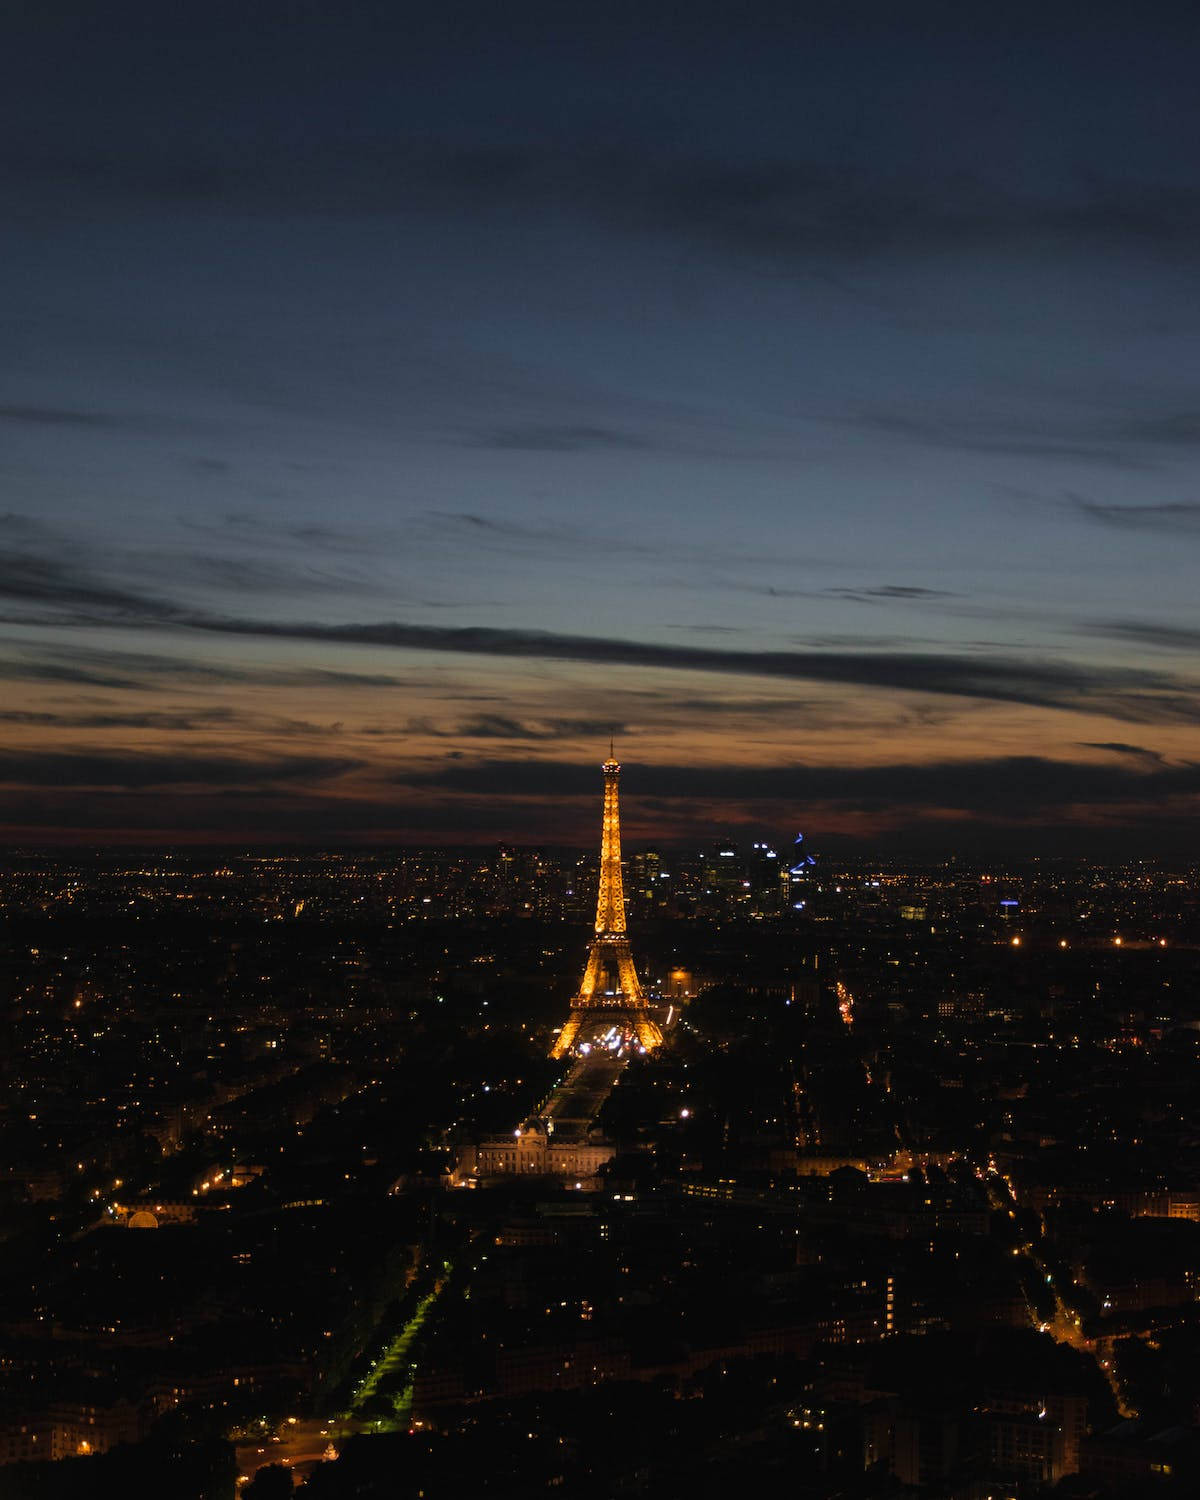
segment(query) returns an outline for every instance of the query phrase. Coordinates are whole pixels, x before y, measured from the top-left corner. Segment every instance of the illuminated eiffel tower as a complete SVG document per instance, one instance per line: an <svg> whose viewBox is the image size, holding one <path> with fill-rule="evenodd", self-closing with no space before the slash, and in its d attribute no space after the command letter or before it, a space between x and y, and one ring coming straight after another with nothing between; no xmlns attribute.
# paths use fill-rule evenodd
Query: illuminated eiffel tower
<svg viewBox="0 0 1200 1500"><path fill-rule="evenodd" d="M607 1022L627 1035L632 1033L641 1049L648 1051L662 1043L662 1032L648 1010L634 964L627 934L622 880L618 785L620 766L613 756L611 743L609 757L602 765L605 782L601 860L595 931L580 989L572 999L569 1015L551 1050L551 1057L561 1057L571 1050L585 1023L592 1032Z"/></svg>

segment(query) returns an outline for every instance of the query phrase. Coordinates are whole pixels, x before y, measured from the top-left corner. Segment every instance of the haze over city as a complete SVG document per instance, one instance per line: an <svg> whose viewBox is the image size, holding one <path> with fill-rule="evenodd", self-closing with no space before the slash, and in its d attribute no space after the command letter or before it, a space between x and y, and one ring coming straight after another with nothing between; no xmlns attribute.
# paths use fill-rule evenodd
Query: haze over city
<svg viewBox="0 0 1200 1500"><path fill-rule="evenodd" d="M818 832L830 849L1177 854L1195 846L1197 819L1197 392L1195 12L1168 6L1148 27L1128 8L805 6L413 9L355 0L342 5L24 6L8 18L1 66L5 197L19 205L0 245L0 590L3 594L1 823L20 843L592 841L595 768L613 732L626 765L626 836L671 844L702 828Z"/></svg>

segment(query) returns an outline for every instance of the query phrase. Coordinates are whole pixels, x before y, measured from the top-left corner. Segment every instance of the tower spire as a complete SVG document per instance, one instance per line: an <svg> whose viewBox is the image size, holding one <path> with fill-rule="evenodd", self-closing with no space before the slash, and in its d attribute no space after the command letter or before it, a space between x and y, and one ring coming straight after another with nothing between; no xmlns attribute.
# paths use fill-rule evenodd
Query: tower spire
<svg viewBox="0 0 1200 1500"><path fill-rule="evenodd" d="M605 782L600 871L595 928L595 933L624 933L626 929L622 876L618 789L620 765L611 754L602 766Z"/></svg>
<svg viewBox="0 0 1200 1500"><path fill-rule="evenodd" d="M627 931L622 879L619 807L620 764L616 761L611 738L609 758L603 763L604 795L600 865L595 925L584 975L578 993L572 998L570 1014L550 1053L559 1058L572 1048L585 1019L598 1022L609 1021L636 1035L638 1044L647 1051L663 1042L661 1031L649 1013L633 961Z"/></svg>

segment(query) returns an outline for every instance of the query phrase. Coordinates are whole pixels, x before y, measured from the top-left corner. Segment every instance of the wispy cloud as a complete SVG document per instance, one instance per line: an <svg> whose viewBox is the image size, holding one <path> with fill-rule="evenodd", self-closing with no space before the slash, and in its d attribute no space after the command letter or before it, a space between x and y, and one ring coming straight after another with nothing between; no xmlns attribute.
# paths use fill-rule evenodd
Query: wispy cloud
<svg viewBox="0 0 1200 1500"><path fill-rule="evenodd" d="M1200 628L1177 626L1151 621L1127 620L1094 621L1089 628L1094 632L1146 646L1160 649L1193 653L1200 650Z"/></svg>
<svg viewBox="0 0 1200 1500"><path fill-rule="evenodd" d="M396 534L388 528L354 528L285 520L271 520L244 512L228 512L209 516L190 514L179 517L183 529L198 533L211 543L268 552L274 556L282 549L324 553L373 554L396 543ZM216 471L225 466L218 460L197 460L216 466Z"/></svg>
<svg viewBox="0 0 1200 1500"><path fill-rule="evenodd" d="M1006 419L949 413L939 416L922 416L898 412L876 411L861 413L845 420L851 425L860 426L872 432L930 448L990 455L1045 459L1118 470L1144 472L1158 467L1158 460L1137 451L1135 443L1123 440L1110 426L1052 425L1043 420Z"/></svg>
<svg viewBox="0 0 1200 1500"><path fill-rule="evenodd" d="M876 587L859 588L845 587L830 588L822 591L823 596L868 603L935 601L960 598L958 594L946 590L906 585L883 585Z"/></svg>
<svg viewBox="0 0 1200 1500"><path fill-rule="evenodd" d="M1182 534L1200 535L1200 501L1187 501L1139 504L1105 503L1072 496L1071 501L1077 513L1085 519L1104 526L1117 529Z"/></svg>
<svg viewBox="0 0 1200 1500"><path fill-rule="evenodd" d="M1085 741L1080 743L1081 747L1102 750L1146 764L1155 766L1164 764L1165 758L1161 753L1149 748L1123 742L1095 742Z"/></svg>
<svg viewBox="0 0 1200 1500"><path fill-rule="evenodd" d="M24 515L0 515L0 598L25 608L24 621L55 623L34 611L51 611L84 624L106 615L112 623L142 619L167 624L185 622L191 612L178 593L204 597L227 593L242 598L268 595L309 597L318 594L364 597L385 592L384 581L362 570L333 569L323 560L323 536L305 536L310 561L280 560L277 554L258 556L176 548L168 551L85 543ZM156 584L169 578L176 597L166 598Z"/></svg>
<svg viewBox="0 0 1200 1500"><path fill-rule="evenodd" d="M1186 410L1131 418L1123 424L1123 434L1135 442L1189 448L1200 446L1200 411Z"/></svg>
<svg viewBox="0 0 1200 1500"><path fill-rule="evenodd" d="M0 423L41 427L106 428L120 426L120 419L106 412L58 407L26 405L0 405Z"/></svg>
<svg viewBox="0 0 1200 1500"><path fill-rule="evenodd" d="M213 211L253 205L257 210L354 216L418 209L449 213L513 210L566 212L619 230L667 233L745 254L776 258L832 253L865 260L887 255L952 250L960 254L1049 245L1186 251L1200 240L1200 194L1190 187L1159 187L1140 182L1076 178L1043 193L1009 189L980 178L879 175L841 162L837 169L815 161L724 161L653 151L530 142L522 145L438 141L427 138L390 141L315 158L310 150L258 149L250 156L197 140L189 153L108 151L99 141L86 152L56 158L48 150L7 159L7 172L84 191L196 202Z"/></svg>
<svg viewBox="0 0 1200 1500"><path fill-rule="evenodd" d="M518 718L496 713L478 715L453 723L438 725L427 719L413 721L404 729L406 734L427 736L440 739L551 742L576 739L601 739L611 734L627 737L636 732L629 725L617 720L580 718Z"/></svg>
<svg viewBox="0 0 1200 1500"><path fill-rule="evenodd" d="M492 449L549 453L643 449L651 445L648 440L636 433L613 428L582 424L535 424L531 423L487 430L469 435L465 440L467 446Z"/></svg>

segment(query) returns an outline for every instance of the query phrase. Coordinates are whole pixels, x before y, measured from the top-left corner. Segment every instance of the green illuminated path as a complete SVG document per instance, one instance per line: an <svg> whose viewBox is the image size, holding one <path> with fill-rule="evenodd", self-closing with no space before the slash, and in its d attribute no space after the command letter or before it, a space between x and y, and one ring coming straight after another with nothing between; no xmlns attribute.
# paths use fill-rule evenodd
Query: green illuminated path
<svg viewBox="0 0 1200 1500"><path fill-rule="evenodd" d="M432 1290L421 1299L411 1317L389 1345L379 1360L364 1379L354 1394L346 1416L351 1417L375 1394L381 1381L401 1368L408 1369L409 1353L421 1330L430 1309L440 1296L449 1280L449 1265L445 1274L437 1280ZM396 1419L406 1419L411 1408L413 1386L410 1379L401 1394L393 1400Z"/></svg>

